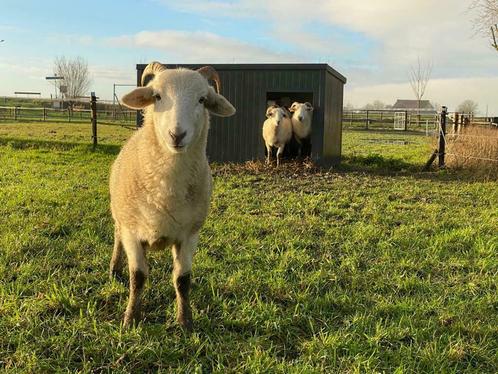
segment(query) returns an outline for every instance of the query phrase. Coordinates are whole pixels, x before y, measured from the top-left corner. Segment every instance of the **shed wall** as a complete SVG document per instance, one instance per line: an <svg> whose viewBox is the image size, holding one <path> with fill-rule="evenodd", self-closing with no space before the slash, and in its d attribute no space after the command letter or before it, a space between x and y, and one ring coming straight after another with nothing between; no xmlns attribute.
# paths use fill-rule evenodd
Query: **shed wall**
<svg viewBox="0 0 498 374"><path fill-rule="evenodd" d="M325 74L325 96L324 127L323 125L324 134L322 139L323 158L322 162L326 164L338 164L340 161L342 149L342 123L343 101L343 83L327 72Z"/></svg>

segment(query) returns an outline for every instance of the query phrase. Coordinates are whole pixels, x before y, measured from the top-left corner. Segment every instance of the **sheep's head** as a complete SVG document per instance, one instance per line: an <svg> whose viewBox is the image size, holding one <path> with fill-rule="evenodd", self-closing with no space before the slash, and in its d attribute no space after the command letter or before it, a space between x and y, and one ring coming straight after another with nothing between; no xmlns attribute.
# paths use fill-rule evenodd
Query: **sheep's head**
<svg viewBox="0 0 498 374"><path fill-rule="evenodd" d="M277 128L284 119L289 117L286 109L275 105L271 105L273 106L268 107L266 112L266 116L268 119L272 119L275 125Z"/></svg>
<svg viewBox="0 0 498 374"><path fill-rule="evenodd" d="M312 114L314 109L310 102L306 102L304 103L294 102L291 107L289 111L293 113L293 117L301 122L305 119L303 118L311 117Z"/></svg>
<svg viewBox="0 0 498 374"><path fill-rule="evenodd" d="M161 141L172 152L177 153L186 151L189 145L196 141L208 124L207 118L208 112L221 117L232 116L235 112L235 108L223 96L219 94L220 82L219 76L212 67L205 67L196 71L185 69L167 69L161 64L155 62L148 65L144 71L142 82L147 86L137 88L123 97L122 102L128 107L134 109L146 109L146 116L152 116L155 130ZM209 79L216 83L216 91L208 84Z"/></svg>

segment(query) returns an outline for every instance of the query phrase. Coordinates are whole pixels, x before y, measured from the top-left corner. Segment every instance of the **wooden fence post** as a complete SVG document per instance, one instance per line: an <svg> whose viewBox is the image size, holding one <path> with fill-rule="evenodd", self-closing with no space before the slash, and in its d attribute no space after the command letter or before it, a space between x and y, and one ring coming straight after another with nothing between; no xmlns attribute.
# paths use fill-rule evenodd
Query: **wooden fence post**
<svg viewBox="0 0 498 374"><path fill-rule="evenodd" d="M440 123L439 136L439 149L438 154L439 156L438 165L442 169L445 165L445 152L446 138L445 140L446 132L446 124L447 108L448 107L444 106L442 107Z"/></svg>
<svg viewBox="0 0 498 374"><path fill-rule="evenodd" d="M91 92L91 102L90 100L91 108L91 116L92 132L93 148L95 149L97 145L97 107L96 103L97 99L95 95L95 92Z"/></svg>
<svg viewBox="0 0 498 374"><path fill-rule="evenodd" d="M408 112L409 111L405 110L405 116L404 127L404 131L407 131L408 117Z"/></svg>
<svg viewBox="0 0 498 374"><path fill-rule="evenodd" d="M366 130L368 130L369 120L369 110L367 110L366 113Z"/></svg>

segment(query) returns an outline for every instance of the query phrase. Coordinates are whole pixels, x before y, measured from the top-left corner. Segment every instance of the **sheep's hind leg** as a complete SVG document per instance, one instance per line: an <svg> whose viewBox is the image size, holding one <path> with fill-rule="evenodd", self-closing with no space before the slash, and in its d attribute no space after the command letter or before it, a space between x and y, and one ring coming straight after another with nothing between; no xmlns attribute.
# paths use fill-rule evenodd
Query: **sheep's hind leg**
<svg viewBox="0 0 498 374"><path fill-rule="evenodd" d="M148 273L148 268L144 248L140 242L132 235L126 232L126 235L122 235L122 242L128 259L129 271L129 298L124 317L124 325L127 327L137 322L140 318L141 298Z"/></svg>
<svg viewBox="0 0 498 374"><path fill-rule="evenodd" d="M121 281L124 281L123 274L124 257L123 254L123 246L120 235L119 230L116 226L115 228L114 237L114 247L112 257L110 263L110 279L115 278Z"/></svg>
<svg viewBox="0 0 498 374"><path fill-rule="evenodd" d="M177 321L182 327L188 331L192 331L192 313L190 305L189 296L193 255L197 246L199 233L196 233L183 242L174 244L172 250L174 264L173 269L173 281L176 293L177 305Z"/></svg>
<svg viewBox="0 0 498 374"><path fill-rule="evenodd" d="M270 164L270 161L272 148L271 146L267 144L266 146L267 150L267 156L266 163L269 164Z"/></svg>

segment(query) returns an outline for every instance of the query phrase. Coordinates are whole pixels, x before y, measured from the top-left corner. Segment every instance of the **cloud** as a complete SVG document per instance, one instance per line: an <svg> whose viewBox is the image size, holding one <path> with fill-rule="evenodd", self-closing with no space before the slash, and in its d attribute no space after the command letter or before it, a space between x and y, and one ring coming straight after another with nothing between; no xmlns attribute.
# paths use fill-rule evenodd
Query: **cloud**
<svg viewBox="0 0 498 374"><path fill-rule="evenodd" d="M415 1L395 0L358 1L344 0L309 0L305 3L297 0L274 0L270 2L261 0L215 1L188 0L182 1L162 0L163 4L180 11L216 18L247 18L260 20L268 36L292 45L299 51L314 52L307 60L316 60L318 56L327 56L328 61L338 64L338 68L345 72L359 64L360 57L375 68L364 71L362 78L393 81L406 80L408 67L420 57L432 61L435 67L434 74L440 77L456 76L463 77L476 73L495 75L496 52L490 49L486 40L476 38L472 22L474 16L468 9L469 2L462 0L419 0ZM338 29L351 34L349 38L333 35L333 31ZM371 51L365 51L365 43L375 46ZM350 83L357 84L354 76Z"/></svg>
<svg viewBox="0 0 498 374"><path fill-rule="evenodd" d="M22 28L18 26L9 24L1 24L0 26L0 30L1 32L16 33L23 33L28 31L28 29Z"/></svg>
<svg viewBox="0 0 498 374"><path fill-rule="evenodd" d="M95 80L110 80L116 82L134 83L134 78L136 74L134 65L127 69L123 68L119 68L101 65L90 65L89 70L91 77Z"/></svg>
<svg viewBox="0 0 498 374"><path fill-rule="evenodd" d="M21 78L20 81L27 78L32 79L44 79L47 74L50 74L51 70L51 62L46 59L42 59L36 58L24 59L21 64L19 61L12 58L0 58L0 70L3 72L7 72L11 75L17 75Z"/></svg>
<svg viewBox="0 0 498 374"><path fill-rule="evenodd" d="M158 50L163 52L168 61L174 62L179 61L183 63L211 62L222 63L222 62L229 63L235 62L239 63L248 62L294 62L299 60L299 56L287 53L283 51L277 51L264 48L247 43L231 38L224 37L210 32L190 32L174 30L160 30L158 31L142 31L133 35L126 35L109 38L104 42L108 45L116 47L147 48Z"/></svg>
<svg viewBox="0 0 498 374"><path fill-rule="evenodd" d="M75 44L85 46L92 46L96 44L97 40L92 36L88 35L84 35L64 33L54 33L56 34L51 34L47 36L47 40L55 44L61 44L73 45Z"/></svg>

